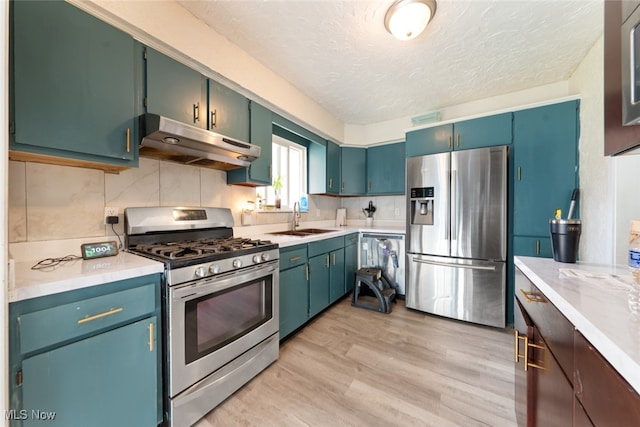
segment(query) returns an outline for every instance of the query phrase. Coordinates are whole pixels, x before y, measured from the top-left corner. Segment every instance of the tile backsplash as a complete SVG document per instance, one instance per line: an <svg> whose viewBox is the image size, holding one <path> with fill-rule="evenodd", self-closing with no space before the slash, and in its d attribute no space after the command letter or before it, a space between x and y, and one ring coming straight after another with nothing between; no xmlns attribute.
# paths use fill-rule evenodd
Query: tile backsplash
<svg viewBox="0 0 640 427"><path fill-rule="evenodd" d="M120 220L115 228L119 235L123 233L123 209L132 206L210 206L231 208L236 226L241 224L240 214L245 201L255 200L255 188L226 185L226 172L149 159L141 158L138 168L126 170L116 175L90 169L13 161L9 161L9 243L29 242L96 237L113 235L110 226L103 225L104 207L118 207ZM364 220L362 209L372 199L377 209L375 219L395 221L404 219L404 196L355 197L345 198L311 195L309 199L309 212L302 214L302 222L335 220L336 208L347 207L347 221ZM288 224L292 214L285 212L257 214L255 225Z"/></svg>

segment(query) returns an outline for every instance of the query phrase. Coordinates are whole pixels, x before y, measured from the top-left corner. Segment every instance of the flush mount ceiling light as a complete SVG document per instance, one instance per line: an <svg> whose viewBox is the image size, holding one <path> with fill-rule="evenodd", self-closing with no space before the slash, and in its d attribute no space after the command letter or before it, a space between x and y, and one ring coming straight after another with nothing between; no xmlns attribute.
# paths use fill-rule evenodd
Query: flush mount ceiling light
<svg viewBox="0 0 640 427"><path fill-rule="evenodd" d="M385 16L385 27L393 36L400 40L410 40L416 37L423 32L430 20L436 12L436 4L435 0L397 0L389 9Z"/></svg>

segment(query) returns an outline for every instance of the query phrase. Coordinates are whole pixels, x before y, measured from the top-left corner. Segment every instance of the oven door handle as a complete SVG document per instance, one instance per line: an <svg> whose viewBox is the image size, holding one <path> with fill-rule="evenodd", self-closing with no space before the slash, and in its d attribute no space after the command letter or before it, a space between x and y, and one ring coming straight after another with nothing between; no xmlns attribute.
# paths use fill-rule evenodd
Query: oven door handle
<svg viewBox="0 0 640 427"><path fill-rule="evenodd" d="M235 287L236 286L266 276L277 274L278 268L278 260L274 260L267 264L263 264L224 275L210 277L180 286L170 287L169 290L171 296L171 300L177 301L196 298L197 297L210 294Z"/></svg>

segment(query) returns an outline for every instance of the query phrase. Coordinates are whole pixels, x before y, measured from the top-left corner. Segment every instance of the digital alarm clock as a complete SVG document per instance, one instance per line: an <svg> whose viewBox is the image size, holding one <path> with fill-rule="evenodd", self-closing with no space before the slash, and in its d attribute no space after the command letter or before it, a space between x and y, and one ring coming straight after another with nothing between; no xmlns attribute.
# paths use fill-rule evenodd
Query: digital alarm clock
<svg viewBox="0 0 640 427"><path fill-rule="evenodd" d="M82 258L86 260L91 259L118 255L118 247L115 241L108 241L106 242L102 242L82 244L81 247Z"/></svg>

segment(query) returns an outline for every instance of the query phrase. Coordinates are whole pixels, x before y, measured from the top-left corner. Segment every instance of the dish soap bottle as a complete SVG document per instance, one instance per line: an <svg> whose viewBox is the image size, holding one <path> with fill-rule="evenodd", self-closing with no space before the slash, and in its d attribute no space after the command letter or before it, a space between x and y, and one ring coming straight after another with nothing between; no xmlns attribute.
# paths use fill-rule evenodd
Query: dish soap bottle
<svg viewBox="0 0 640 427"><path fill-rule="evenodd" d="M634 279L634 282L628 298L628 305L633 314L640 314L640 221L635 220L631 222L629 241L628 266Z"/></svg>

